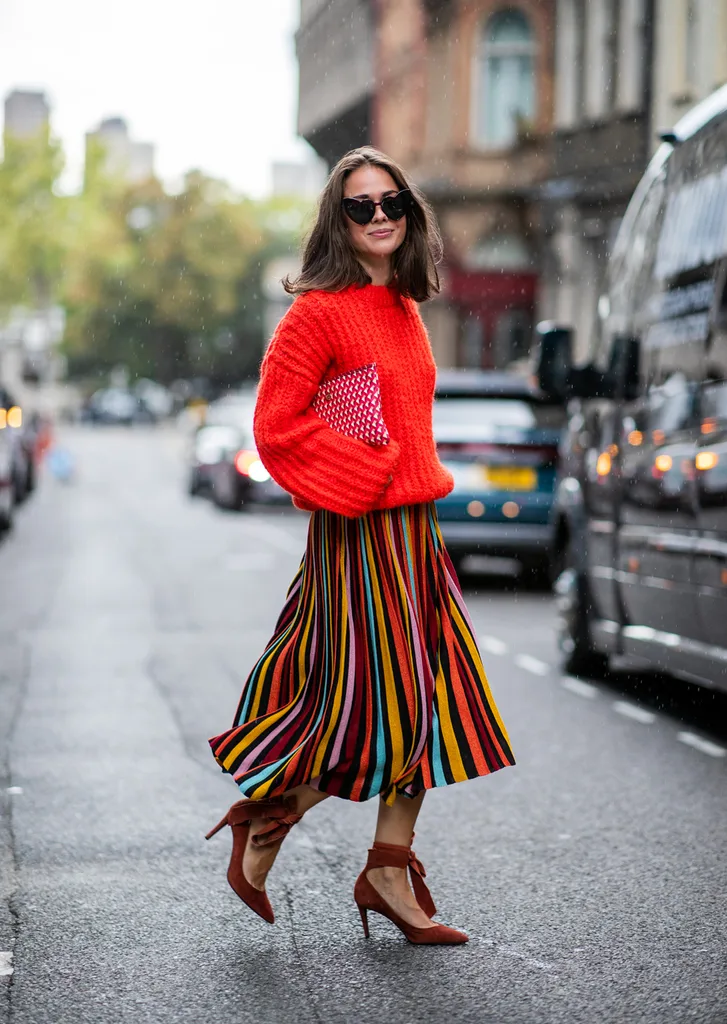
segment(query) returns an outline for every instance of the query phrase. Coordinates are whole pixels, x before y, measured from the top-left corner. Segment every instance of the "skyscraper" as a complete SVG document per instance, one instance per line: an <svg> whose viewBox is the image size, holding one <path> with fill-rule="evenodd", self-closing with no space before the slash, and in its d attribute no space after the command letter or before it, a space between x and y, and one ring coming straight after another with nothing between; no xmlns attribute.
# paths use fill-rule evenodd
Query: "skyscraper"
<svg viewBox="0 0 727 1024"><path fill-rule="evenodd" d="M144 181L154 175L154 147L152 143L136 142L130 138L128 127L124 119L120 117L104 119L96 130L86 133L87 154L89 146L94 143L100 144L105 154L104 169L107 174L132 184Z"/></svg>
<svg viewBox="0 0 727 1024"><path fill-rule="evenodd" d="M17 90L13 90L5 97L4 112L4 133L20 138L30 138L47 128L49 122L50 108L45 94L41 92Z"/></svg>

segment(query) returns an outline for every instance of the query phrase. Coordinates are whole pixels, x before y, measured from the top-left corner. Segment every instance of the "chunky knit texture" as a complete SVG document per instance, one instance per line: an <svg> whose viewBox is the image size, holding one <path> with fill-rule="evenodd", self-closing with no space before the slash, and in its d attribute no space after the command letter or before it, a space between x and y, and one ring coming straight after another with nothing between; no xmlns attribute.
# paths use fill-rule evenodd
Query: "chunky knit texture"
<svg viewBox="0 0 727 1024"><path fill-rule="evenodd" d="M254 427L258 453L273 478L292 495L297 506L310 511L324 509L353 518L374 510L432 501L445 495L453 488L453 479L437 458L432 428L432 408L436 372L429 342L415 301L401 297L395 288L369 285L362 288L354 286L338 293L312 291L297 298L278 326L262 363ZM375 361L381 386L383 416L392 439L387 446L375 446L332 430L310 407L322 381Z"/></svg>

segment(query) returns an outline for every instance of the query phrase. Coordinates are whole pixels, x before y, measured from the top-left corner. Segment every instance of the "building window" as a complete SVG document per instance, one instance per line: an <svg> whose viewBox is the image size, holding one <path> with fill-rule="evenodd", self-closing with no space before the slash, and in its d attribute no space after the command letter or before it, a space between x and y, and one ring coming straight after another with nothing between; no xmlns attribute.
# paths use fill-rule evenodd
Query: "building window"
<svg viewBox="0 0 727 1024"><path fill-rule="evenodd" d="M523 12L512 7L493 14L485 24L478 59L478 73L477 142L492 147L504 147L514 144L519 130L531 127L535 114L535 42L530 22Z"/></svg>

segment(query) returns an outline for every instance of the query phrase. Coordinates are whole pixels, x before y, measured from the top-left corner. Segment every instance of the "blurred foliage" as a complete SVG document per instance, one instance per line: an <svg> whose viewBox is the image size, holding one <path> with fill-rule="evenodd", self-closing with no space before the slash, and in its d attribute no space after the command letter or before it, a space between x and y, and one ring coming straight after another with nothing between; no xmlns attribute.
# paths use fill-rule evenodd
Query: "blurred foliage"
<svg viewBox="0 0 727 1024"><path fill-rule="evenodd" d="M43 306L53 300L64 262L64 205L54 194L54 186L63 169L63 157L59 144L50 138L48 132L40 132L32 138L5 137L2 158L0 165L0 310L9 305Z"/></svg>
<svg viewBox="0 0 727 1024"><path fill-rule="evenodd" d="M64 165L59 145L46 136L28 140L6 139L0 170L0 313L15 305L40 306L59 302L68 312L64 346L72 376L95 377L122 363L133 377L149 376L166 383L179 377L204 376L225 384L256 373L264 343L262 273L270 259L294 253L310 212L308 203L283 198L255 201L238 196L223 183L194 170L187 175L180 193L169 195L155 179L134 186L108 176L104 170L104 154L100 148L89 150L83 190L76 196L58 195L57 184Z"/></svg>

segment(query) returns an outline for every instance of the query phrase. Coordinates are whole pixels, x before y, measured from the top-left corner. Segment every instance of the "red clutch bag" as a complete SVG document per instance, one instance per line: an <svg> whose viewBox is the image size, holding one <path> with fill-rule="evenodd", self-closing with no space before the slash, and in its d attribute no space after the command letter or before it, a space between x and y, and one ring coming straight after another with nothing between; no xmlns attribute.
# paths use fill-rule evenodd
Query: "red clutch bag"
<svg viewBox="0 0 727 1024"><path fill-rule="evenodd" d="M312 408L332 429L375 445L389 444L390 436L382 415L380 387L376 364L371 363L325 381L320 387L312 403Z"/></svg>

